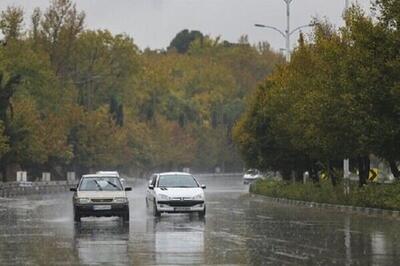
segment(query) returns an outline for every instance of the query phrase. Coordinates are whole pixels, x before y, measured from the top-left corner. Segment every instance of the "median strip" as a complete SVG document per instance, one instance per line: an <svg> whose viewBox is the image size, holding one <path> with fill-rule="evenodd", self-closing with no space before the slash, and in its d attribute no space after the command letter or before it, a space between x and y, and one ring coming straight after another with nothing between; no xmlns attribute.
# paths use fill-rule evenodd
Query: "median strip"
<svg viewBox="0 0 400 266"><path fill-rule="evenodd" d="M316 185L311 183L306 184L292 183L287 183L279 181L261 180L254 183L250 186L250 192L254 195L259 195L274 202L312 208L327 209L336 210L342 212L349 212L377 216L393 217L400 220L400 199L399 195L400 188L400 184L380 185L375 184L360 188L356 186L352 187L350 193L346 195L343 187L339 185L334 187L328 182L323 182Z"/></svg>

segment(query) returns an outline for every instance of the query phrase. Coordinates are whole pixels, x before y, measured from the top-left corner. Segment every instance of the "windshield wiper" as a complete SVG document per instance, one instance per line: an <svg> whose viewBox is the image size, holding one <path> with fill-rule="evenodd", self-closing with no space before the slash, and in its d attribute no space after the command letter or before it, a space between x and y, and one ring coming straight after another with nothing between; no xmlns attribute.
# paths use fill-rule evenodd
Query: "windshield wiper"
<svg viewBox="0 0 400 266"><path fill-rule="evenodd" d="M107 181L107 183L118 189L120 189L118 186L110 181Z"/></svg>
<svg viewBox="0 0 400 266"><path fill-rule="evenodd" d="M101 186L100 185L97 180L94 180L94 181L101 192L103 190Z"/></svg>

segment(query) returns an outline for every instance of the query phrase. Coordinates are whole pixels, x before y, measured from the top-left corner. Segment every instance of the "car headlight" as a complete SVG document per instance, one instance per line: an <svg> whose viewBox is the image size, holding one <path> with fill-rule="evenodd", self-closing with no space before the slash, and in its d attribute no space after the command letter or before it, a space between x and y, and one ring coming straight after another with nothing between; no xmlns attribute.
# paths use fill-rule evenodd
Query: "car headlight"
<svg viewBox="0 0 400 266"><path fill-rule="evenodd" d="M90 202L90 199L88 198L78 198L77 201L78 203L85 204Z"/></svg>
<svg viewBox="0 0 400 266"><path fill-rule="evenodd" d="M114 202L117 203L126 203L127 202L127 198L123 197L117 197L119 198L114 198Z"/></svg>
<svg viewBox="0 0 400 266"><path fill-rule="evenodd" d="M203 195L201 194L200 194L193 196L192 199L195 200L202 200L203 199Z"/></svg>
<svg viewBox="0 0 400 266"><path fill-rule="evenodd" d="M159 194L158 196L159 200L169 200L169 197L167 195L163 194Z"/></svg>

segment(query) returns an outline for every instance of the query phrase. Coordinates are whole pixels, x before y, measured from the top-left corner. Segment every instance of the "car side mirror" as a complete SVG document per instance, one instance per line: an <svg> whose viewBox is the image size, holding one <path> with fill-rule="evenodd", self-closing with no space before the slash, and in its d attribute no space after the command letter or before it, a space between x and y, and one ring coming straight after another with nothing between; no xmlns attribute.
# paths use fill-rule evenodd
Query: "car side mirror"
<svg viewBox="0 0 400 266"><path fill-rule="evenodd" d="M132 187L125 187L125 191L132 191Z"/></svg>
<svg viewBox="0 0 400 266"><path fill-rule="evenodd" d="M206 185L202 184L201 187L202 189L206 189Z"/></svg>
<svg viewBox="0 0 400 266"><path fill-rule="evenodd" d="M75 192L77 191L77 188L73 187L72 188L71 186L70 191Z"/></svg>
<svg viewBox="0 0 400 266"><path fill-rule="evenodd" d="M149 185L148 187L151 191L152 189L153 191L154 187L153 185Z"/></svg>

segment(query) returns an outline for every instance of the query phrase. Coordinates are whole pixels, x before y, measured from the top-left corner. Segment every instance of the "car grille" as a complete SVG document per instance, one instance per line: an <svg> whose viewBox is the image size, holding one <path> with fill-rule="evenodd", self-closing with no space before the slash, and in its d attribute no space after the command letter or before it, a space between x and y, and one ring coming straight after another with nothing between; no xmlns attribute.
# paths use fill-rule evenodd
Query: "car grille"
<svg viewBox="0 0 400 266"><path fill-rule="evenodd" d="M158 203L168 205L172 207L191 207L199 204L203 204L205 202L201 200L173 200L171 201L158 201Z"/></svg>
<svg viewBox="0 0 400 266"><path fill-rule="evenodd" d="M189 200L193 199L190 197L175 197L171 199L174 200L179 200L177 201L186 200L184 201Z"/></svg>
<svg viewBox="0 0 400 266"><path fill-rule="evenodd" d="M106 203L111 202L113 201L112 197L110 200L110 198L107 198L103 199L91 199L92 202L97 203Z"/></svg>

